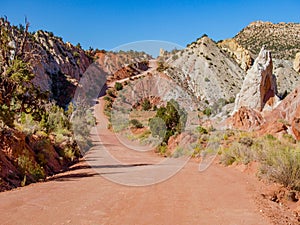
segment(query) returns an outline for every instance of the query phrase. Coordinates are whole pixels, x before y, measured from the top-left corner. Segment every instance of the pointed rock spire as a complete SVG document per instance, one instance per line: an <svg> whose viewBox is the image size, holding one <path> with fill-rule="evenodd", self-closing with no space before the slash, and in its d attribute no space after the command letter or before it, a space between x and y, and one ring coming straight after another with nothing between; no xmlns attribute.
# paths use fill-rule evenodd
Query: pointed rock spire
<svg viewBox="0 0 300 225"><path fill-rule="evenodd" d="M279 102L279 98L276 95L277 89L275 76L272 74L273 70L273 66L272 59L270 51L266 50L264 45L261 50L252 67L248 71L243 83L240 93L238 94L235 103L235 111L239 110L243 106L260 111L271 109Z"/></svg>

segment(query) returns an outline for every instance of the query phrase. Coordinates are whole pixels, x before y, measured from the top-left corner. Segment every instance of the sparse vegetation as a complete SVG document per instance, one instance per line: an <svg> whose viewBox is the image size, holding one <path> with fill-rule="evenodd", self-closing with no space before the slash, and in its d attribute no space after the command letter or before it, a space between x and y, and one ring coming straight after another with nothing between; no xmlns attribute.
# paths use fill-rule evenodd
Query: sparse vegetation
<svg viewBox="0 0 300 225"><path fill-rule="evenodd" d="M300 149L299 144L295 144L295 142L287 142L281 141L271 135L267 135L261 138L256 138L249 136L240 138L236 141L235 141L228 147L223 148L221 157L221 161L226 165L230 165L235 162L245 164L247 164L252 161L256 161L260 163L259 172L259 176L279 183L289 188L296 190L300 190Z"/></svg>
<svg viewBox="0 0 300 225"><path fill-rule="evenodd" d="M166 62L160 61L158 63L157 70L158 72L162 72L168 69L170 67L164 63Z"/></svg>
<svg viewBox="0 0 300 225"><path fill-rule="evenodd" d="M300 51L300 40L294 36L299 34L300 28L299 24L288 23L284 23L274 24L267 22L257 22L254 26L249 25L240 32L235 36L235 40L241 45L245 48L249 50L257 56L260 50L263 45L269 50L271 51L274 58L285 59L293 59L296 53Z"/></svg>

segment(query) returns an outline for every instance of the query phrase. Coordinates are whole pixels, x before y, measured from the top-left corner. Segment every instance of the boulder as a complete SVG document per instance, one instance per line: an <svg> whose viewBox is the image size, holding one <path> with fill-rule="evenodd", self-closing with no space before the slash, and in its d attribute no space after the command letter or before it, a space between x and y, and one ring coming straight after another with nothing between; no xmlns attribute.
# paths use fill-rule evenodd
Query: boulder
<svg viewBox="0 0 300 225"><path fill-rule="evenodd" d="M262 48L252 67L248 70L245 78L240 92L237 96L235 103L234 111L236 111L243 106L260 111L273 109L278 103L279 99L276 95L277 90L276 83L276 77L272 74L273 68L271 53L263 47Z"/></svg>

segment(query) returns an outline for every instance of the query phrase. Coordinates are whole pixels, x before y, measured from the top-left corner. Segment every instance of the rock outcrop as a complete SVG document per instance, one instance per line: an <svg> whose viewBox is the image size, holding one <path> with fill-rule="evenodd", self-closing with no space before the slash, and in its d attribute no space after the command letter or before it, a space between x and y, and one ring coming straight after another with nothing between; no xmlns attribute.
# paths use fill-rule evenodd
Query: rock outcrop
<svg viewBox="0 0 300 225"><path fill-rule="evenodd" d="M278 103L279 99L276 95L276 80L274 75L272 74L273 68L271 53L263 48L262 48L260 52L251 69L249 69L245 78L240 92L237 96L235 103L235 107L234 111L236 111L243 106L259 111L268 110L272 109Z"/></svg>
<svg viewBox="0 0 300 225"><path fill-rule="evenodd" d="M293 64L293 67L296 72L300 72L300 52L298 52L295 57Z"/></svg>
<svg viewBox="0 0 300 225"><path fill-rule="evenodd" d="M293 134L296 139L300 141L300 87L298 84L298 87L284 99L281 102L275 109L265 114L265 118L266 122L260 129L264 132L268 132L272 129L274 131L274 127L275 125L280 123L284 129L285 132L288 133ZM277 132L271 132L274 133L278 133L278 130Z"/></svg>
<svg viewBox="0 0 300 225"><path fill-rule="evenodd" d="M273 74L274 74L276 78L277 88L278 97L283 98L288 94L292 92L297 86L300 78L299 74L293 69L293 64L292 62L288 60L276 59L272 59L273 63Z"/></svg>
<svg viewBox="0 0 300 225"><path fill-rule="evenodd" d="M236 129L247 131L259 129L262 124L263 124L264 120L262 116L258 111L242 106L238 111L233 114L233 116L228 119L227 124L230 124L230 127Z"/></svg>
<svg viewBox="0 0 300 225"><path fill-rule="evenodd" d="M50 92L52 98L56 100L59 105L64 107L72 98L80 79L88 67L93 61L80 47L76 47L69 43L64 43L61 38L55 36L51 33L39 30L31 38L35 41L30 41L28 46L29 50L34 52L40 56L40 60L33 62L33 69L35 76L33 83L41 88L41 90Z"/></svg>
<svg viewBox="0 0 300 225"><path fill-rule="evenodd" d="M242 69L246 71L252 66L253 60L250 55L250 52L237 43L236 40L232 39L227 39L218 43L218 46L230 54L231 57L239 64Z"/></svg>

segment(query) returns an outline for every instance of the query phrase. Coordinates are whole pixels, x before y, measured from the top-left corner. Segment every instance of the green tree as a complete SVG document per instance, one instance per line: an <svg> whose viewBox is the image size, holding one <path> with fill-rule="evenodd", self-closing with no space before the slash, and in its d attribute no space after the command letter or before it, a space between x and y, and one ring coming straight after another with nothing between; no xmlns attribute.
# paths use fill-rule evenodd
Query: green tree
<svg viewBox="0 0 300 225"><path fill-rule="evenodd" d="M162 129L162 125L156 121L152 120L155 118L150 119L149 124L150 122L150 127L152 134L157 135L159 135L161 138L164 133L163 142L167 143L170 137L176 133L181 133L184 129L187 119L187 114L185 110L179 107L179 104L173 99L168 102L167 103L166 107L161 107L158 109L155 117L161 118L164 122L164 125L166 129L165 132L161 133L159 129Z"/></svg>
<svg viewBox="0 0 300 225"><path fill-rule="evenodd" d="M13 127L13 122L17 115L20 116L22 112L31 114L35 120L41 120L43 112L42 107L44 101L47 97L46 93L41 93L39 89L34 87L31 81L34 77L31 66L30 60L34 60L35 56L24 47L28 44L27 36L28 38L28 31L29 23L26 23L26 26L24 30L17 30L18 34L15 34L9 22L5 19L1 18L0 21L0 106L0 120L2 121L2 125Z"/></svg>

